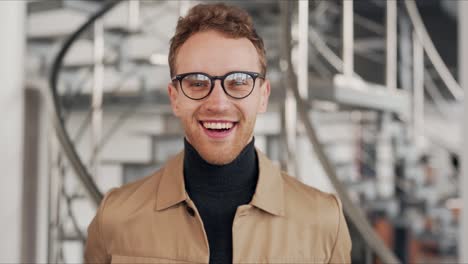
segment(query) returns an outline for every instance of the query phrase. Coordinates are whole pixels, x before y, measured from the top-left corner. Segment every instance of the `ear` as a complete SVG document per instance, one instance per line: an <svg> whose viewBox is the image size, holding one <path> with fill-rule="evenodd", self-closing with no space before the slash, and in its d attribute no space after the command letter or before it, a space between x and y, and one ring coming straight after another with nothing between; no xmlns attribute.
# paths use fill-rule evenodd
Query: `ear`
<svg viewBox="0 0 468 264"><path fill-rule="evenodd" d="M171 107L175 116L179 116L178 96L178 91L176 87L170 82L168 85L168 93L171 105Z"/></svg>
<svg viewBox="0 0 468 264"><path fill-rule="evenodd" d="M260 88L260 103L258 111L258 113L262 113L266 112L268 104L268 102L271 90L270 84L269 80L265 79L263 82L263 83Z"/></svg>

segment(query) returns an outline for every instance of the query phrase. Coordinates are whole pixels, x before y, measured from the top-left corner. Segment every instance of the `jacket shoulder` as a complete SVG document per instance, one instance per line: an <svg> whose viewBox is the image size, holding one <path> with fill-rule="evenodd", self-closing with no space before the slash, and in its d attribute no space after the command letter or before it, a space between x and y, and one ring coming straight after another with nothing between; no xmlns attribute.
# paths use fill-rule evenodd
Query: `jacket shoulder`
<svg viewBox="0 0 468 264"><path fill-rule="evenodd" d="M306 227L314 231L316 238L320 237L321 241L329 245L330 253L327 263L350 263L351 241L341 202L336 195L324 192L303 183L283 172L282 173L285 195L286 218L305 228Z"/></svg>
<svg viewBox="0 0 468 264"><path fill-rule="evenodd" d="M128 212L128 210L132 211L132 207L140 207L146 203L154 203L154 200L157 189L158 184L164 168L162 168L154 173L141 179L125 184L120 187L110 190L106 195L101 205L105 210L105 214L111 213L115 210L120 211L124 211Z"/></svg>
<svg viewBox="0 0 468 264"><path fill-rule="evenodd" d="M342 213L341 203L336 195L324 192L311 186L305 184L283 172L281 172L284 184L286 214L291 218L301 222L317 222L326 223L329 225L334 223L338 225L340 216Z"/></svg>

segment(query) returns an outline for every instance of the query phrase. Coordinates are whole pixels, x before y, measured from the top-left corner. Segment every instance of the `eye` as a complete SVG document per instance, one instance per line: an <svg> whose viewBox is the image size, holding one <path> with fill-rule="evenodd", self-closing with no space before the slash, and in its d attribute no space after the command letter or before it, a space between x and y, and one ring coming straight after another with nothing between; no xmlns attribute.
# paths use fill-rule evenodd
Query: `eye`
<svg viewBox="0 0 468 264"><path fill-rule="evenodd" d="M187 75L183 80L183 87L187 88L198 89L202 88L206 88L210 86L210 80L208 77L201 74L190 74L192 75Z"/></svg>
<svg viewBox="0 0 468 264"><path fill-rule="evenodd" d="M250 86L252 83L252 77L249 75L245 73L233 73L226 77L225 83L227 87L239 87Z"/></svg>
<svg viewBox="0 0 468 264"><path fill-rule="evenodd" d="M194 81L190 81L187 83L189 87L194 88L202 88L209 87L209 81L204 81L196 80L192 80Z"/></svg>
<svg viewBox="0 0 468 264"><path fill-rule="evenodd" d="M199 87L206 86L206 83L205 83L201 81L193 81L192 83L191 81L191 86Z"/></svg>
<svg viewBox="0 0 468 264"><path fill-rule="evenodd" d="M236 79L232 81L234 82L233 83L237 85L245 85L247 83L246 79Z"/></svg>

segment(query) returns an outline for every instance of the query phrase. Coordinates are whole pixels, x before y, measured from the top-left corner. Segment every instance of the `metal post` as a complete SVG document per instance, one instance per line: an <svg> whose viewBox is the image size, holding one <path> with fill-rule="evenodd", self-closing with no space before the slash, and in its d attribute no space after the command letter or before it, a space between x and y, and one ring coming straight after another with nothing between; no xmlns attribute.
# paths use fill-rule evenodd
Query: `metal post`
<svg viewBox="0 0 468 264"><path fill-rule="evenodd" d="M460 153L461 165L462 163L459 187L460 186L464 186L465 188L460 188L460 192L462 203L460 227L459 246L458 245L459 259L459 263L468 263L468 191L466 190L466 186L468 186L468 136L468 121L466 117L468 116L468 100L464 96L464 117L462 120L464 126L462 135L463 143ZM465 94L468 93L468 18L466 15L468 11L468 1L458 1L459 9L458 21L459 43L458 45L459 49L459 67L460 85L464 91Z"/></svg>
<svg viewBox="0 0 468 264"><path fill-rule="evenodd" d="M353 0L343 0L343 19L342 23L343 31L343 74L347 77L352 77L354 73L354 43L353 20Z"/></svg>
<svg viewBox="0 0 468 264"><path fill-rule="evenodd" d="M48 143L49 153L49 175L48 198L48 242L47 263L56 263L56 257L60 242L59 243L58 237L59 213L58 209L59 207L60 187L62 180L60 173L60 162L64 162L60 160L61 153L59 147L59 142L55 136L52 126L49 130L50 135L54 135L54 136L49 137Z"/></svg>
<svg viewBox="0 0 468 264"><path fill-rule="evenodd" d="M298 80L298 87L302 98L307 100L308 94L308 64L309 28L309 0L303 0L299 2L299 8L298 12L299 14L298 18L299 18L298 24L299 28L298 33L298 66L297 70Z"/></svg>
<svg viewBox="0 0 468 264"><path fill-rule="evenodd" d="M63 248L63 232L62 228L63 224L62 220L61 222L63 205L62 202L62 190L64 183L65 177L65 162L63 153L58 150L57 163L56 186L57 189L54 190L56 196L52 200L53 204L55 213L53 221L54 221L54 230L52 240L53 238L52 258L52 263L59 263L61 256L61 252Z"/></svg>
<svg viewBox="0 0 468 264"><path fill-rule="evenodd" d="M386 84L389 89L396 89L397 83L397 0L387 0L386 30Z"/></svg>
<svg viewBox="0 0 468 264"><path fill-rule="evenodd" d="M57 164L55 161L55 154L56 152L54 143L58 140L57 139L53 129L52 124L48 129L48 134L47 147L48 151L47 155L48 165L48 188L47 197L48 201L47 212L48 217L47 222L48 222L47 229L47 263L52 263L52 249L54 246L54 240L52 239L54 236L54 228L53 221L55 214L53 200L55 198L53 190L55 190L55 185L57 181L55 179Z"/></svg>
<svg viewBox="0 0 468 264"><path fill-rule="evenodd" d="M402 12L397 20L399 28L398 42L399 48L397 49L398 53L399 62L397 67L398 73L397 77L399 81L401 89L409 93L411 92L413 83L412 80L412 31L409 18L407 17L406 13ZM406 112L410 114L406 116L401 116L404 122L410 123L411 117L411 104L409 104ZM412 126L405 126L404 133L406 138L410 138L412 134Z"/></svg>
<svg viewBox="0 0 468 264"><path fill-rule="evenodd" d="M98 175L99 160L99 155L98 155L102 129L102 117L103 87L103 83L104 67L103 63L104 51L104 26L102 20L96 20L94 27L94 73L92 97L92 120L91 141L92 153L91 157L93 157L90 163L94 176Z"/></svg>
<svg viewBox="0 0 468 264"><path fill-rule="evenodd" d="M297 142L297 104L291 89L287 89L286 92L285 105L284 109L285 127L286 142L287 152L287 161L286 165L287 167L287 171L292 175L297 176L296 155L295 157ZM287 11L288 13L287 18L290 22L289 5ZM288 52L293 51L290 48ZM288 33L290 34L290 26ZM291 26L289 22L288 25Z"/></svg>
<svg viewBox="0 0 468 264"><path fill-rule="evenodd" d="M286 91L285 108L285 125L287 152L287 171L292 175L297 176L296 164L296 160L295 156L297 143L297 105L293 93L289 90Z"/></svg>
<svg viewBox="0 0 468 264"><path fill-rule="evenodd" d="M424 122L424 51L422 45L414 32L413 33L413 129L413 135L416 145L418 149L422 148L424 128L423 130Z"/></svg>
<svg viewBox="0 0 468 264"><path fill-rule="evenodd" d="M412 71L411 73L412 65L412 59L411 61L412 53L412 32L409 18L403 12L398 21L399 25L400 33L399 43L400 49L398 49L399 53L399 59L400 63L398 68L401 87L403 90L410 91L412 86Z"/></svg>
<svg viewBox="0 0 468 264"><path fill-rule="evenodd" d="M297 105L293 94L290 89L287 89L284 104L284 112L282 113L282 117L284 125L283 131L285 135L286 155L285 154L286 166L286 170L292 175L297 175L295 155L296 139L297 111ZM281 38L290 39L291 29L290 1L280 1L281 13ZM280 68L283 73L284 74L290 70L288 64L287 59L288 53L290 53L292 49L290 43L287 45L281 45L281 53ZM284 85L290 85L286 80Z"/></svg>
<svg viewBox="0 0 468 264"><path fill-rule="evenodd" d="M391 137L388 133L388 126L391 125L392 117L390 112L384 112L381 119L382 124L379 139L380 151L378 151L378 157L376 169L381 195L386 198L393 196L394 194L395 177L393 173L389 173L394 165L394 158L382 157L387 155L384 154L389 154L393 157L397 156L393 148L392 148L389 153L382 153L382 149L387 149L383 146L390 145ZM397 4L396 0L387 0L386 21L386 87L391 90L396 90L397 86Z"/></svg>

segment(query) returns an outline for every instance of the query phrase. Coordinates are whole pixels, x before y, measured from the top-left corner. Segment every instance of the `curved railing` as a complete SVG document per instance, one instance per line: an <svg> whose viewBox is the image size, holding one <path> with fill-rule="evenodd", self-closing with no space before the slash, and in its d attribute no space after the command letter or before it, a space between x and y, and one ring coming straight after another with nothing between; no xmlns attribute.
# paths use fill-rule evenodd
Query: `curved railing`
<svg viewBox="0 0 468 264"><path fill-rule="evenodd" d="M412 24L418 38L432 64L436 70L439 74L442 80L447 87L450 92L456 100L461 100L464 98L464 94L463 90L450 72L448 68L437 51L434 44L431 39L428 33L426 28L423 23L421 16L418 11L415 0L405 0L405 5Z"/></svg>
<svg viewBox="0 0 468 264"><path fill-rule="evenodd" d="M58 54L54 60L49 81L52 97L53 105L53 123L56 133L64 152L77 175L83 185L85 190L89 195L94 203L98 205L102 199L103 195L98 188L95 182L88 171L86 167L81 160L75 149L70 136L65 128L62 110L60 104L60 100L57 87L61 67L62 67L65 56L72 46L75 40L97 20L121 2L121 0L111 0L103 4L103 7L94 14L81 26L66 39Z"/></svg>
<svg viewBox="0 0 468 264"><path fill-rule="evenodd" d="M451 101L444 97L435 82L434 74L438 74L444 85L447 87L448 91L457 102L464 98L464 94L463 90L457 82L442 59L436 48L425 27L415 1L411 0L405 0L403 3L408 15L410 23L414 33L413 36L422 47L428 58L435 70L435 73L432 73L426 68L424 63L422 64L424 77L424 89L432 100L434 104L434 108L441 117L448 120L451 115L446 108ZM343 72L343 61L328 45L324 38L312 27L309 32L310 43L321 56L330 65L338 72ZM380 34L385 33L383 26L376 24L372 26L372 32ZM355 21L358 26L366 27L363 23L362 18L358 19L355 14ZM356 51L355 55L365 58L370 58L361 52ZM328 7L338 8L339 7L327 2ZM440 145L440 142L430 137L429 139ZM336 48L339 43L336 43L332 46ZM380 60L382 64L386 63L382 60ZM356 73L353 75L360 77Z"/></svg>

